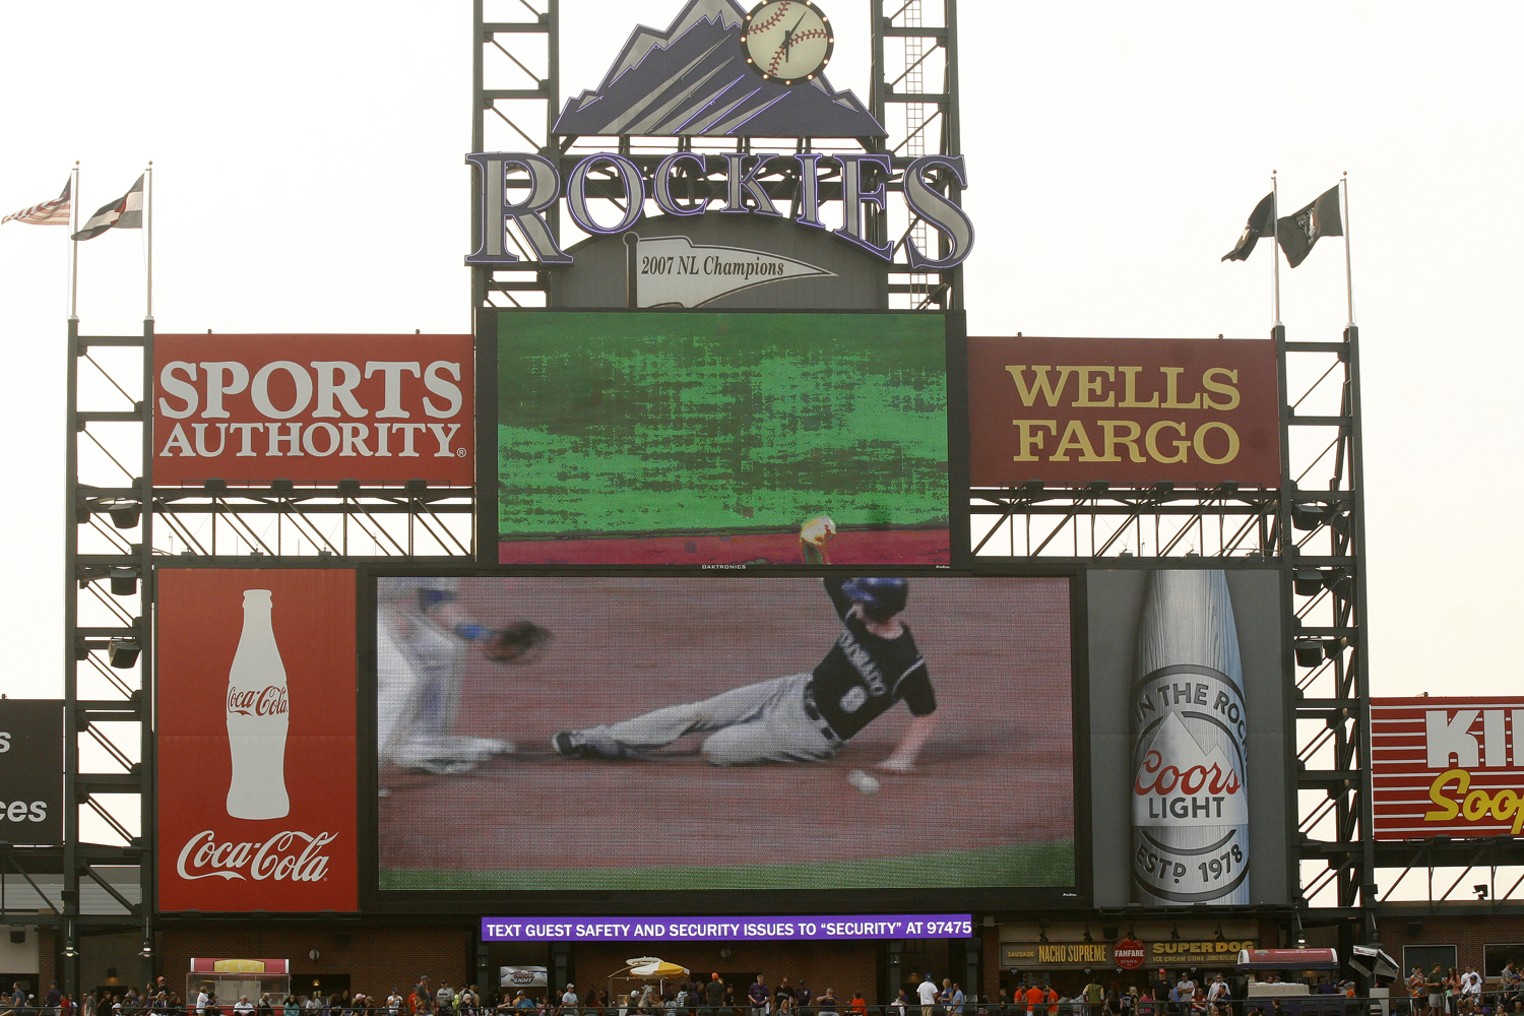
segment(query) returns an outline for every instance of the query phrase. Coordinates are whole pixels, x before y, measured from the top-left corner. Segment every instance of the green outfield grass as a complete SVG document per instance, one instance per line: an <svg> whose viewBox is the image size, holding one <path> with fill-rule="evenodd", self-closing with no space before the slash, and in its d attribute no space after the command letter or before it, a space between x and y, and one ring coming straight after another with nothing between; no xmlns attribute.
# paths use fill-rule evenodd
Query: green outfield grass
<svg viewBox="0 0 1524 1016"><path fill-rule="evenodd" d="M792 531L807 517L825 510L842 527L926 527L947 523L949 494L945 330L936 315L552 313L502 317L498 348L496 482L499 537L619 534Z"/></svg>
<svg viewBox="0 0 1524 1016"><path fill-rule="evenodd" d="M381 890L483 891L508 889L518 891L722 889L787 889L1022 888L1062 888L1075 884L1074 842L1066 840L973 850L932 852L895 858L780 865L690 866L641 867L636 869L599 867L550 869L527 871L482 871L394 869L380 872Z"/></svg>

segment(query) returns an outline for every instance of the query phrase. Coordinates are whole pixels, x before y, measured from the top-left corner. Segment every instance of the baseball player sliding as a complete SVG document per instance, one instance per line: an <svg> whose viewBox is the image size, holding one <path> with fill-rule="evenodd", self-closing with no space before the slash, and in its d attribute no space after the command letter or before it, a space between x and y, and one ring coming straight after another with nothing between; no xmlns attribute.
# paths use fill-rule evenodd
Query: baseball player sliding
<svg viewBox="0 0 1524 1016"><path fill-rule="evenodd" d="M514 744L505 740L465 736L454 733L467 654L473 645L494 662L512 664L527 662L549 637L547 631L527 621L496 630L481 625L456 598L458 579L431 577L392 577L380 579L377 610L378 738L380 761L406 769L439 774L466 772L494 755L513 752Z"/></svg>
<svg viewBox="0 0 1524 1016"><path fill-rule="evenodd" d="M720 766L825 760L836 756L853 736L899 701L904 700L913 718L893 752L878 766L891 771L909 771L934 730L936 699L927 668L909 629L898 618L908 599L908 584L904 578L827 578L822 580L844 628L815 670L747 685L698 702L666 707L612 724L558 732L552 737L552 749L563 757L642 758L690 733L707 733L700 749L709 762Z"/></svg>

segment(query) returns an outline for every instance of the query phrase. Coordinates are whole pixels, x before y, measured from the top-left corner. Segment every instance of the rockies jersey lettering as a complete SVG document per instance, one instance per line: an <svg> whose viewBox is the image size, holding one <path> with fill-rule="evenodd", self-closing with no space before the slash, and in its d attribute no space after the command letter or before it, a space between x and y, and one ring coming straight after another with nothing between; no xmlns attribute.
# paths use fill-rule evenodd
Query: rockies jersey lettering
<svg viewBox="0 0 1524 1016"><path fill-rule="evenodd" d="M811 688L819 711L840 738L849 739L903 698L914 716L930 715L936 708L935 696L926 665L907 626L896 639L883 639L871 633L860 619L852 614L852 601L841 592L845 578L830 577L823 581L844 627L831 649L812 673Z"/></svg>
<svg viewBox="0 0 1524 1016"><path fill-rule="evenodd" d="M885 683L882 675L871 656L857 641L851 631L845 629L838 638L837 645L865 683L870 694L881 695L885 692Z"/></svg>

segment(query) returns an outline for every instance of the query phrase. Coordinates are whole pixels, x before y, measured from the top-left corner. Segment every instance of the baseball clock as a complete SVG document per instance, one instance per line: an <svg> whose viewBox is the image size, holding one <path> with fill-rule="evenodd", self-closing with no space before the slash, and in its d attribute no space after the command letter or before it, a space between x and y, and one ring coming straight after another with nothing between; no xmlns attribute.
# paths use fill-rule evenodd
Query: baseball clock
<svg viewBox="0 0 1524 1016"><path fill-rule="evenodd" d="M765 0L751 11L741 29L741 44L746 61L764 78L789 85L812 80L829 62L834 42L829 20L817 6L808 0Z"/></svg>

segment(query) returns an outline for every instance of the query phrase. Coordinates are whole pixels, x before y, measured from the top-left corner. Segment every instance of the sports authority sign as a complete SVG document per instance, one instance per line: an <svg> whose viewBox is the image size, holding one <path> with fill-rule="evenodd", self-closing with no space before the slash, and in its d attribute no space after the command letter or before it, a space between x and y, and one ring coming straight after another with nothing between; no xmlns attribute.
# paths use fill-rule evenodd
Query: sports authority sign
<svg viewBox="0 0 1524 1016"><path fill-rule="evenodd" d="M1033 479L1060 486L1097 482L1143 485L1166 481L1190 486L1232 481L1245 486L1277 487L1281 476L1276 359L1273 343L1267 340L1058 339L1017 337L968 337L971 482L975 487L1010 487Z"/></svg>
<svg viewBox="0 0 1524 1016"><path fill-rule="evenodd" d="M155 486L199 485L214 477L233 484L266 485L276 479L325 485L349 478L368 483L397 483L419 478L438 486L469 486L473 481L473 346L467 335L156 335L154 339L154 479Z"/></svg>
<svg viewBox="0 0 1524 1016"><path fill-rule="evenodd" d="M1444 835L1456 838L1524 834L1524 698L1376 698L1371 705L1374 836L1382 840L1409 840Z"/></svg>
<svg viewBox="0 0 1524 1016"><path fill-rule="evenodd" d="M355 581L352 571L322 569L164 569L158 579L158 907L162 910L306 912L357 910L355 742Z"/></svg>

